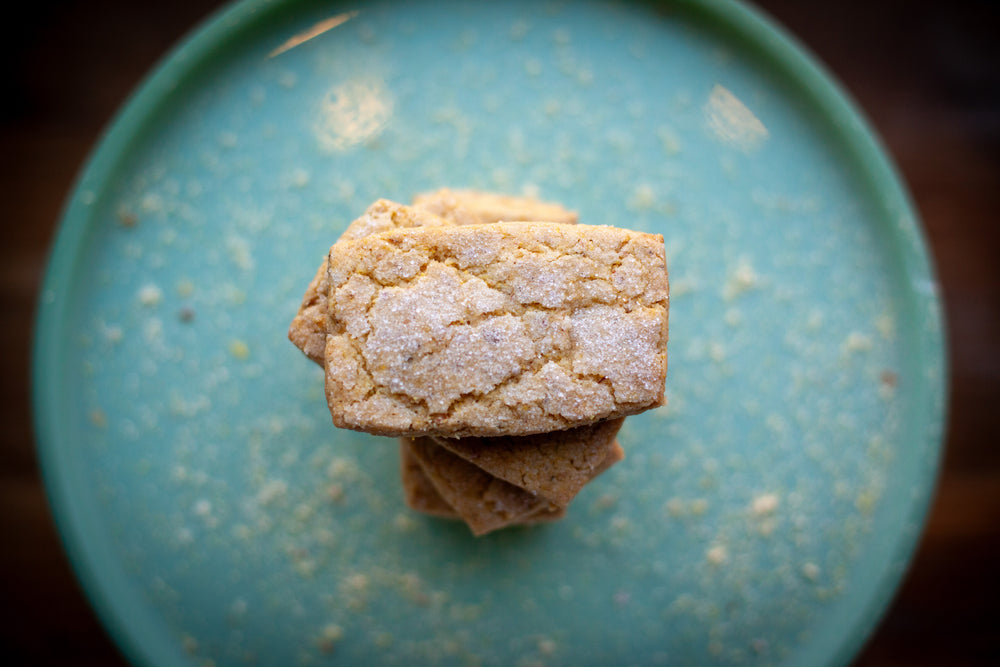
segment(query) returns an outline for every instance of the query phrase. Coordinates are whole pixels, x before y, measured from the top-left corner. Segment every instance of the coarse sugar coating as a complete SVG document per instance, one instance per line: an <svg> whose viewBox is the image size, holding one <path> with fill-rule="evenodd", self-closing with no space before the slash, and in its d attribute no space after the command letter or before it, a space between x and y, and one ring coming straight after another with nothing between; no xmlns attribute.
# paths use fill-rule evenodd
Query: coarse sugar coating
<svg viewBox="0 0 1000 667"><path fill-rule="evenodd" d="M454 224L448 220L419 207L409 206L385 199L378 199L366 209L365 213L350 224L338 240L343 241L356 241L376 233L398 229L427 226L445 226Z"/></svg>
<svg viewBox="0 0 1000 667"><path fill-rule="evenodd" d="M490 474L547 499L559 506L566 506L587 483L603 470L605 463L617 448L615 437L625 418L618 418L576 428L529 436L485 438L434 438L438 444Z"/></svg>
<svg viewBox="0 0 1000 667"><path fill-rule="evenodd" d="M329 299L326 350L326 393L335 425L381 435L434 435L446 437L524 435L554 431L636 413L662 404L667 363L668 281L662 236L611 227L534 222L506 222L483 225L423 227L391 230L332 246L328 262Z"/></svg>
<svg viewBox="0 0 1000 667"><path fill-rule="evenodd" d="M470 190L451 190L445 188L432 192L415 196L413 207L382 199L377 200L358 218L349 225L338 241L357 240L371 234L397 228L460 224L485 224L508 220L543 220L571 224L577 222L577 214L558 204L540 201L529 197L520 197ZM327 255L323 257L321 264L307 288L298 312L289 329L289 339L315 363L322 365L326 334Z"/></svg>
<svg viewBox="0 0 1000 667"><path fill-rule="evenodd" d="M288 338L312 360L322 366L326 339L327 316L326 312L328 287L327 278L327 256L322 262L306 291L298 312L290 325ZM352 222L337 242L357 240L378 232L407 227L449 225L454 223L422 209L403 205L381 198L370 205L363 215Z"/></svg>

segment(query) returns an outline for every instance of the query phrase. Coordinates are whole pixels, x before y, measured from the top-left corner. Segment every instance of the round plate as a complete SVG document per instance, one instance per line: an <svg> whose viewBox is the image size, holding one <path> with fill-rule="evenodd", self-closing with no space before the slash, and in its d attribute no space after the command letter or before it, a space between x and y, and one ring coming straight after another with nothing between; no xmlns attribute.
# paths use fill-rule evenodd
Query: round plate
<svg viewBox="0 0 1000 667"><path fill-rule="evenodd" d="M856 111L808 56L752 10L729 2L626 3L338 3L250 0L222 13L179 47L124 109L92 157L68 205L41 295L34 363L34 402L41 460L56 519L75 567L99 613L130 659L158 665L325 662L396 664L841 664L853 656L885 607L913 550L932 488L939 454L945 380L940 305L918 223L893 171ZM403 506L395 442L331 427L323 396L322 373L286 340L286 330L318 262L349 221L379 196L401 201L442 186L533 194L578 209L581 220L664 234L673 288L668 406L628 419L620 437L627 458L584 490L561 523L473 538L464 526L414 514Z"/></svg>

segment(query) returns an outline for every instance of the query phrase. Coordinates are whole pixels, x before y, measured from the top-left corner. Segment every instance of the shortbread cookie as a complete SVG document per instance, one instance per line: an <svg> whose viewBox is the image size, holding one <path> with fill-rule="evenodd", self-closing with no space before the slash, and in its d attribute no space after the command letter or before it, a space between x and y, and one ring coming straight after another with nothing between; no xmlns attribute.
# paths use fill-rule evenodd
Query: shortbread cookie
<svg viewBox="0 0 1000 667"><path fill-rule="evenodd" d="M508 526L528 516L555 509L548 501L492 476L440 446L431 438L420 437L402 440L409 447L411 454L440 495L468 525L476 536Z"/></svg>
<svg viewBox="0 0 1000 667"><path fill-rule="evenodd" d="M326 342L326 331L327 317L326 313L327 293L327 266L325 258L308 286L299 309L289 328L288 339L312 361L322 366Z"/></svg>
<svg viewBox="0 0 1000 667"><path fill-rule="evenodd" d="M546 220L568 224L577 222L577 214L557 204L526 197L517 197L477 191L441 189L435 192L418 195L414 198L414 206L407 206L383 199L376 201L357 219L352 222L338 241L357 240L373 233L399 228L425 226L480 223L487 224L501 221ZM325 257L305 293L300 308L289 329L289 339L317 364L323 365L326 331L327 256Z"/></svg>
<svg viewBox="0 0 1000 667"><path fill-rule="evenodd" d="M567 506L576 495L602 468L616 446L615 437L625 418L619 418L562 431L517 437L473 438L434 438L438 444L478 467L487 473L546 499L559 506Z"/></svg>
<svg viewBox="0 0 1000 667"><path fill-rule="evenodd" d="M554 509L544 509L537 512L524 518L512 525L532 525L540 523L544 523L553 522L563 518L567 510L563 507L558 507Z"/></svg>
<svg viewBox="0 0 1000 667"><path fill-rule="evenodd" d="M639 412L662 404L667 363L668 281L662 236L609 227L521 222L480 225L424 227L392 230L332 246L328 262L329 299L325 357L327 399L335 425L381 435L434 435L446 437L526 435L564 429Z"/></svg>
<svg viewBox="0 0 1000 667"><path fill-rule="evenodd" d="M408 506L415 510L431 515L446 518L459 518L455 510L441 496L431 481L424 473L412 452L408 440L402 438L399 445L401 478L405 500Z"/></svg>
<svg viewBox="0 0 1000 667"><path fill-rule="evenodd" d="M441 518L459 519L460 518L453 508L442 498L411 452L408 438L400 439L401 475L405 499L408 506L417 511ZM527 525L558 520L565 515L566 509L561 507L553 509L545 507L520 519L515 523ZM614 457L615 451L609 459Z"/></svg>
<svg viewBox="0 0 1000 667"><path fill-rule="evenodd" d="M401 438L401 458L408 462L402 466L403 481L407 502L411 508L437 516L454 517L438 509L440 504L452 507L477 536L507 526L557 520L564 516L566 509L494 477L436 444L437 440L429 438ZM590 480L624 458L624 451L614 440L603 461L592 470ZM433 487L439 494L436 499L428 487Z"/></svg>
<svg viewBox="0 0 1000 667"><path fill-rule="evenodd" d="M290 325L288 338L313 361L322 366L326 339L326 298L328 291L326 257L307 288L298 312ZM338 241L351 241L363 238L373 233L399 228L450 225L454 223L424 210L381 199L371 205L364 214L350 224Z"/></svg>
<svg viewBox="0 0 1000 667"><path fill-rule="evenodd" d="M578 219L577 213L555 203L544 202L530 197L521 197L470 190L452 190L444 188L434 192L418 194L413 200L414 205L460 225L471 224L485 224L503 221L536 221L541 220L566 224L576 223Z"/></svg>

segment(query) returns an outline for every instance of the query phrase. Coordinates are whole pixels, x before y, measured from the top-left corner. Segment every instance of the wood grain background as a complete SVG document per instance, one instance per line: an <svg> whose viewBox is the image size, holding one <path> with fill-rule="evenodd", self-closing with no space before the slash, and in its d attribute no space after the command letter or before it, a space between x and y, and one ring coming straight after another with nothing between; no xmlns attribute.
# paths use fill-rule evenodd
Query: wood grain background
<svg viewBox="0 0 1000 667"><path fill-rule="evenodd" d="M892 607L856 662L858 666L1000 664L999 631L993 616L1000 591L1000 277L1000 13L993 2L894 2L769 0L760 4L825 62L864 109L896 159L921 211L943 288L949 329L952 378L947 448L938 493L918 553ZM95 618L71 574L49 516L37 468L29 414L28 385L30 337L36 294L61 206L77 172L105 124L142 76L184 33L218 6L218 0L143 3L126 0L54 0L21 5L18 16L5 15L0 43L0 83L7 92L0 107L0 217L5 239L0 245L0 495L0 651L16 665L115 665L124 662Z"/></svg>

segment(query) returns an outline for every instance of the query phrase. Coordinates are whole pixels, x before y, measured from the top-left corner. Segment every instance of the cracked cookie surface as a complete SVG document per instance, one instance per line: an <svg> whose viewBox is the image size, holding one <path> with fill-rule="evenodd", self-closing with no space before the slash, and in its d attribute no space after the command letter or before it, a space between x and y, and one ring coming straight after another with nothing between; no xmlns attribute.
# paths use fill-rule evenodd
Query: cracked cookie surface
<svg viewBox="0 0 1000 667"><path fill-rule="evenodd" d="M528 197L517 197L471 190L450 190L446 188L434 192L417 195L411 207L383 199L377 200L358 218L349 225L337 242L357 240L374 233L397 228L461 224L485 224L508 220L543 220L571 224L577 222L577 214L556 203L544 202ZM327 255L323 260L305 293L300 308L289 329L289 339L315 363L322 365L326 335Z"/></svg>
<svg viewBox="0 0 1000 667"><path fill-rule="evenodd" d="M326 341L327 327L326 299L328 291L327 274L327 256L322 262L306 291L299 309L289 328L288 338L315 363L322 365ZM438 216L424 209L407 206L381 198L369 206L365 213L350 224L338 240L342 242L358 240L374 233L400 228L423 226L437 226L454 224L449 220Z"/></svg>
<svg viewBox="0 0 1000 667"><path fill-rule="evenodd" d="M661 404L667 363L668 287L662 237L610 227L524 222L506 222L486 225L420 227L390 230L332 246L327 263L328 296L325 358L327 398L335 425L382 435L494 436L542 433L632 414Z"/></svg>

